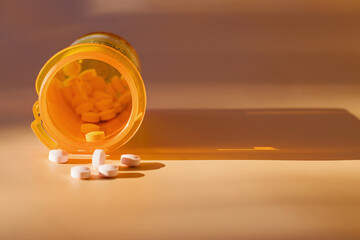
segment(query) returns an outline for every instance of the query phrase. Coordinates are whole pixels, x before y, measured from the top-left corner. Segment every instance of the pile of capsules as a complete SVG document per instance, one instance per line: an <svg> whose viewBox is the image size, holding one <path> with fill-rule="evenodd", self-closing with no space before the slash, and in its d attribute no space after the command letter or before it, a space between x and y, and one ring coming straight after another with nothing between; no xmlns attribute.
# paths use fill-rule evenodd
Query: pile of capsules
<svg viewBox="0 0 360 240"><path fill-rule="evenodd" d="M97 74L96 69L90 69L82 70L81 63L76 61L67 65L63 68L63 72L66 77L63 82L62 91L64 97L74 111L81 119L83 123L80 127L81 133L85 134L86 141L91 142L103 140L105 137L105 133L97 123L101 122L105 122L115 118L118 114L122 113L130 115L131 103L131 94L125 79L116 75L105 81L104 77Z"/></svg>
<svg viewBox="0 0 360 240"><path fill-rule="evenodd" d="M118 166L114 164L105 164L106 154L105 156L105 151L100 149L96 149L92 156L92 165L94 169L98 171L99 175L106 178L115 178L118 174ZM86 166L75 166L71 168L71 177L79 179L89 179L91 176L91 169ZM140 166L140 162L141 158L139 156L131 154L121 154L120 164L130 167L136 167ZM68 160L68 154L64 151L60 149L49 150L49 160L56 163L66 163Z"/></svg>

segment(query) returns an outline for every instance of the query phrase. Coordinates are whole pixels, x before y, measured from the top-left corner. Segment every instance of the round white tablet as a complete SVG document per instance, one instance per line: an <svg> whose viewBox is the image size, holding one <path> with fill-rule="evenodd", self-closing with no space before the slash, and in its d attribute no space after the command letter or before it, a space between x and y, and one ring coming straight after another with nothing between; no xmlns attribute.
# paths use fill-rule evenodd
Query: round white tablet
<svg viewBox="0 0 360 240"><path fill-rule="evenodd" d="M100 166L99 165L98 171L99 169L99 174L104 177L116 177L118 174L118 166L113 164L104 164Z"/></svg>
<svg viewBox="0 0 360 240"><path fill-rule="evenodd" d="M132 154L125 154L121 155L121 161L120 159L121 164L128 165L126 166L132 167L136 167L140 165L140 160L141 160L140 156Z"/></svg>
<svg viewBox="0 0 360 240"><path fill-rule="evenodd" d="M68 161L68 154L64 151L60 149L56 149L54 150L50 150L49 153L49 160L56 163L64 163Z"/></svg>
<svg viewBox="0 0 360 240"><path fill-rule="evenodd" d="M98 169L99 166L104 164L105 162L106 157L105 155L105 151L100 149L96 149L93 154L92 159L92 164L94 169Z"/></svg>
<svg viewBox="0 0 360 240"><path fill-rule="evenodd" d="M83 166L76 166L71 168L71 177L81 179L86 179L90 178L91 174L91 171L89 167Z"/></svg>

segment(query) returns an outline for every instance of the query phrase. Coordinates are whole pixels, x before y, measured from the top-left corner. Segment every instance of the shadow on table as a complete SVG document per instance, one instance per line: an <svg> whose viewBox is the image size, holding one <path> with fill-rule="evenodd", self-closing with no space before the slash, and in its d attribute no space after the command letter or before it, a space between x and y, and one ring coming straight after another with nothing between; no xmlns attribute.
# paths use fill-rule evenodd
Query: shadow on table
<svg viewBox="0 0 360 240"><path fill-rule="evenodd" d="M90 179L87 180L112 180L116 179L133 178L140 178L145 176L145 174L141 173L119 173L118 176L117 176L113 178L109 178L103 177L99 175L91 175Z"/></svg>
<svg viewBox="0 0 360 240"><path fill-rule="evenodd" d="M227 110L205 109L193 109L191 110L149 110L139 131L124 147L111 154L110 158L119 159L122 152L140 154L144 160L222 159L252 159L275 160L341 160L360 159L360 120L344 109L231 109Z"/></svg>
<svg viewBox="0 0 360 240"><path fill-rule="evenodd" d="M143 171L156 170L165 167L165 164L156 162L142 162L140 166L138 167L129 167L122 165L119 166L119 170L120 172L127 171Z"/></svg>

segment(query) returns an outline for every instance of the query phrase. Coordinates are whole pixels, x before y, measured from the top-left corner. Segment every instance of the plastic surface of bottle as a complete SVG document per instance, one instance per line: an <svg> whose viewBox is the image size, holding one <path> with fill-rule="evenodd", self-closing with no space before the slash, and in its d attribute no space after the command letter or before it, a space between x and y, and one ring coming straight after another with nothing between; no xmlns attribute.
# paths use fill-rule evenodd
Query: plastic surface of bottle
<svg viewBox="0 0 360 240"><path fill-rule="evenodd" d="M32 129L37 137L50 149L60 148L69 153L91 153L96 149L103 149L110 152L122 146L136 133L144 117L146 106L146 96L144 84L140 72L140 65L138 57L135 51L129 43L119 36L109 33L98 32L88 34L78 39L70 46L57 53L46 62L39 74L36 81L36 89L38 98L33 107L34 120L31 125ZM98 125L101 131L105 131L105 138L99 141L87 142L84 134L81 130L81 124L91 123Z"/></svg>

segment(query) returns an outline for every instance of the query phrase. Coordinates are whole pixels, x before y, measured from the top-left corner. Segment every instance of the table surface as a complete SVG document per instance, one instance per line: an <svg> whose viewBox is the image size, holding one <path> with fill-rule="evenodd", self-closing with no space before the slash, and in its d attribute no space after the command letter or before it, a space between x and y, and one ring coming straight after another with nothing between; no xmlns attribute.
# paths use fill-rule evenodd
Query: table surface
<svg viewBox="0 0 360 240"><path fill-rule="evenodd" d="M100 179L95 175L89 180L78 180L70 178L70 167L81 164L90 165L90 160L71 160L65 164L54 164L47 159L47 150L34 136L27 125L15 125L2 129L0 160L0 194L0 239L27 239L31 236L38 239L95 239L118 236L124 239L187 239L196 237L196 239L305 239L358 239L360 235L360 192L358 188L360 181L360 162L356 160L319 161L313 160L164 160L149 159L143 162L140 168L131 169L120 167L118 177L114 179ZM106 161L117 163L114 159Z"/></svg>

